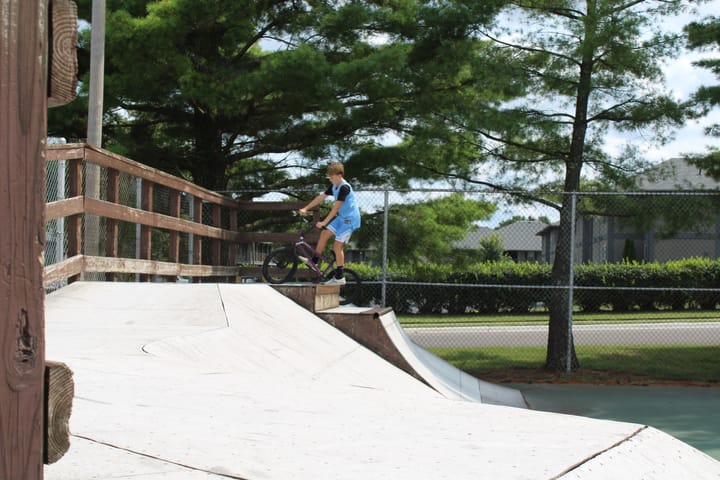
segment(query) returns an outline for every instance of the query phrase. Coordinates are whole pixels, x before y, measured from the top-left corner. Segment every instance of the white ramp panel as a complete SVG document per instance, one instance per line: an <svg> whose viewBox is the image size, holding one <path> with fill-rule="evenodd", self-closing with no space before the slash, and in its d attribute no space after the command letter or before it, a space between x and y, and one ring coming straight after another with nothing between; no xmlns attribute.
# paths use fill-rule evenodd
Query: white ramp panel
<svg viewBox="0 0 720 480"><path fill-rule="evenodd" d="M381 316L381 321L386 331L398 350L419 376L425 380L429 385L448 398L478 401L484 403L511 406L523 408L527 406L521 392L513 389L483 381L466 373L414 343L407 335L397 320L395 312L391 311Z"/></svg>

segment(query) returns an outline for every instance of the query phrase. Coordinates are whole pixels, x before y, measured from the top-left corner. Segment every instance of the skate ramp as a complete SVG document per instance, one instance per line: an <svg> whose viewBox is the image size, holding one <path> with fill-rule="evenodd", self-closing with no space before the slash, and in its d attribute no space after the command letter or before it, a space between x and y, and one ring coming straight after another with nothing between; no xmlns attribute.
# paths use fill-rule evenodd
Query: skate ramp
<svg viewBox="0 0 720 480"><path fill-rule="evenodd" d="M71 449L59 462L45 467L45 480L85 480L128 476L166 480L206 478L349 480L372 478L399 480L501 478L568 478L605 479L619 472L632 472L636 478L718 478L720 463L666 434L646 426L449 399L385 361L268 286L257 284L228 285L87 283L81 281L48 295L46 302L46 358L66 363L74 372L75 395L70 423Z"/></svg>
<svg viewBox="0 0 720 480"><path fill-rule="evenodd" d="M393 343L402 355L422 379L445 397L479 401L483 403L519 407L526 407L526 403L521 393L517 390L490 383L476 378L464 372L415 343L409 338L396 318L393 310L379 317Z"/></svg>
<svg viewBox="0 0 720 480"><path fill-rule="evenodd" d="M523 408L527 406L522 394L518 390L484 381L466 373L413 342L400 325L393 310L389 308L368 308L343 306L316 312L319 316L357 341L398 367L422 381L449 399L472 401Z"/></svg>

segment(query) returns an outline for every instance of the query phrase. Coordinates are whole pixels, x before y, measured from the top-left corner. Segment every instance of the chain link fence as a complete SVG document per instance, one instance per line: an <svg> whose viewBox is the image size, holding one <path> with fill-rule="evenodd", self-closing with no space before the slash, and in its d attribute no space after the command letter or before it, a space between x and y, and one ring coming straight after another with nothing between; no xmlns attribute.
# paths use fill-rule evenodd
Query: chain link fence
<svg viewBox="0 0 720 480"><path fill-rule="evenodd" d="M590 351L594 359L637 354L638 349L653 350L661 369L664 358L700 348L716 381L720 379L720 192L644 192L622 193L596 192L564 195L574 230L561 234L557 204L564 198L561 192L528 193L445 189L355 189L364 220L346 248L346 260L363 278L363 305L392 307L413 340L469 370L477 369L479 357L484 369L543 366L547 349L551 310L565 309L580 366ZM119 203L142 210L151 201L151 211L171 215L168 189L156 185L150 198L143 198L142 180L123 173L119 177ZM294 231L303 227L290 212L240 211L237 222L240 232ZM61 262L67 257L68 239L62 219L47 221L45 265ZM106 219L85 215L81 252L103 255ZM47 162L47 202L65 199L69 182L66 161ZM232 191L234 198L257 201L310 201L318 191L298 190L289 193ZM139 258L140 228L137 224L119 221L119 257ZM108 178L105 168L85 165L83 194L105 200ZM274 244L256 243L238 246L237 264L259 266ZM168 232L153 228L151 259L166 261ZM192 264L193 242L190 233L180 236L180 255ZM565 277L552 275L558 253L566 254ZM182 197L180 218L194 219L193 203ZM566 305L552 304L553 291L566 290ZM203 207L203 224L213 225L212 212ZM217 225L227 229L232 223L225 212ZM203 255L210 255L211 247L202 246ZM91 274L93 279L104 280L103 274ZM118 280L136 281L135 274Z"/></svg>
<svg viewBox="0 0 720 480"><path fill-rule="evenodd" d="M534 201L525 193L464 190L416 189L407 191L355 189L364 219L346 249L347 263L363 277L363 304L392 307L414 341L469 369L477 368L479 354L486 369L542 366L546 359L552 292L559 289L568 291L568 304L554 307L568 310L574 346L582 368L603 368L602 364L584 365L584 355L600 361L639 354L656 356L659 370L669 355L686 355L689 350L701 350L716 381L720 378L720 192L686 192L580 193L567 196L566 207L572 212L574 229L567 236L560 233L559 210L551 203L562 201L562 193L536 192ZM258 200L310 200L318 192L296 191L289 195L268 192ZM563 249L569 260L565 270L571 274L559 284L552 272L557 253ZM259 264L272 245L253 245L238 262ZM276 215L271 222L274 228L292 229L297 219ZM257 218L241 218L238 225L257 225Z"/></svg>

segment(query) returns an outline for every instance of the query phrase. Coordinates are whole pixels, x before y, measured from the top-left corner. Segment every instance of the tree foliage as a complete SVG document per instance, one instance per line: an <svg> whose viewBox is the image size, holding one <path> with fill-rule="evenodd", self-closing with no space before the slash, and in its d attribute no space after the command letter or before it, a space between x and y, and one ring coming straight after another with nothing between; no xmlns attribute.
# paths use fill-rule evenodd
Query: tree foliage
<svg viewBox="0 0 720 480"><path fill-rule="evenodd" d="M495 2L450 2L442 9L431 1L389 2L368 1L258 2L254 0L218 0L198 2L193 0L115 0L107 5L104 146L142 162L191 178L194 182L213 189L266 187L283 188L318 178L313 169L321 170L330 159L347 161L349 169L366 183L392 182L403 187L412 178L428 178L434 173L413 166L418 155L428 155L444 165L456 162L460 155L448 155L445 147L422 152L401 141L419 131L435 128L420 119L440 102L456 102L455 94L462 85L462 70L478 48L471 36L473 25L490 20L497 9ZM68 128L60 112L51 122L57 134L82 135L81 128ZM395 145L388 146L386 139L393 138ZM88 13L85 0L81 12Z"/></svg>
<svg viewBox="0 0 720 480"><path fill-rule="evenodd" d="M699 22L693 22L685 27L689 47L697 50L711 49L720 50L720 18L711 16ZM703 169L712 177L720 180L720 151L716 148L710 148L707 154L693 156L690 161ZM707 113L711 108L717 108L720 104L720 84L701 86L694 95L694 99L704 107L703 113ZM699 66L710 70L716 77L720 79L720 58L707 58L694 63ZM720 125L714 124L705 129L708 135L714 137L720 137Z"/></svg>
<svg viewBox="0 0 720 480"><path fill-rule="evenodd" d="M388 220L387 257L393 264L414 264L426 262L452 263L454 247L453 243L463 239L467 234L474 222L488 219L495 211L495 206L486 202L463 198L462 194L456 193L424 202L392 205L389 209ZM377 244L377 232L383 231L384 212L363 214L363 227L353 234L353 239L359 248L373 249L379 254L381 245Z"/></svg>
<svg viewBox="0 0 720 480"><path fill-rule="evenodd" d="M356 184L379 184L409 187L413 179L438 179L483 185L557 208L560 214L559 237L552 277L554 286L569 284L572 193L596 184L629 186L644 161L632 144L614 156L603 147L608 131L641 134L662 144L685 119L688 105L678 103L663 87L661 62L677 53L681 38L663 32L661 19L679 13L687 2L679 0L618 2L614 0L522 0L514 2L465 0L343 1L332 0L259 2L252 0L114 0L109 7L106 46L106 116L104 145L136 160L187 176L200 185L219 190L240 187L288 188L309 182L322 183L322 169L329 159L344 161ZM481 205L473 205L473 213L448 217L433 204L394 206L390 215L396 237L390 243L393 258L422 261L417 245L420 240L431 246L432 255L442 257L469 217L481 218L485 211ZM547 367L556 369L577 368L568 316L567 291L559 287L550 302L551 315ZM531 190L542 183L567 194L540 197ZM461 201L451 198L453 209L463 212ZM505 6L503 21L494 22L496 13ZM365 222L380 222L379 217L367 215ZM597 180L582 180L585 171Z"/></svg>
<svg viewBox="0 0 720 480"><path fill-rule="evenodd" d="M563 192L578 192L583 186L583 169L594 170L596 176L624 181L642 167L642 160L631 147L613 158L604 148L604 138L611 129L622 132L644 132L661 143L671 138L673 129L684 122L687 105L679 104L662 86L661 61L677 54L680 39L660 30L660 19L683 9L680 1L656 2L648 1L620 2L605 0L564 1L517 1L507 14L514 20L506 28L483 31L484 35L515 60L506 68L522 97L511 102L486 104L476 110L470 107L447 117L459 127L475 134L479 160L488 160L477 164L478 178L472 180L498 188L525 191L541 179ZM567 290L557 289L549 304L551 316L546 367L564 370L578 367L570 329ZM536 199L558 209L560 214L559 237L553 269L553 285L568 285L570 280L570 244L574 198L566 194L557 199L549 197ZM487 181L488 161L495 168L493 181Z"/></svg>
<svg viewBox="0 0 720 480"><path fill-rule="evenodd" d="M498 234L495 232L490 235L480 239L479 244L480 256L479 260L482 262L498 262L507 258L504 253L504 246L502 240Z"/></svg>

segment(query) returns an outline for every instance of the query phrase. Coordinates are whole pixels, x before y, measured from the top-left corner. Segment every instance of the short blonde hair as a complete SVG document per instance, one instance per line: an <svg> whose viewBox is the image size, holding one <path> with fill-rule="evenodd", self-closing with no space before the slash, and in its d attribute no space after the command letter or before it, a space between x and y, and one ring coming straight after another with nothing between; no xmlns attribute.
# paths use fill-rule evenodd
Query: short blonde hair
<svg viewBox="0 0 720 480"><path fill-rule="evenodd" d="M339 174L343 176L344 176L344 166L342 163L338 162L333 162L328 166L327 170L327 174L330 175L334 175Z"/></svg>

